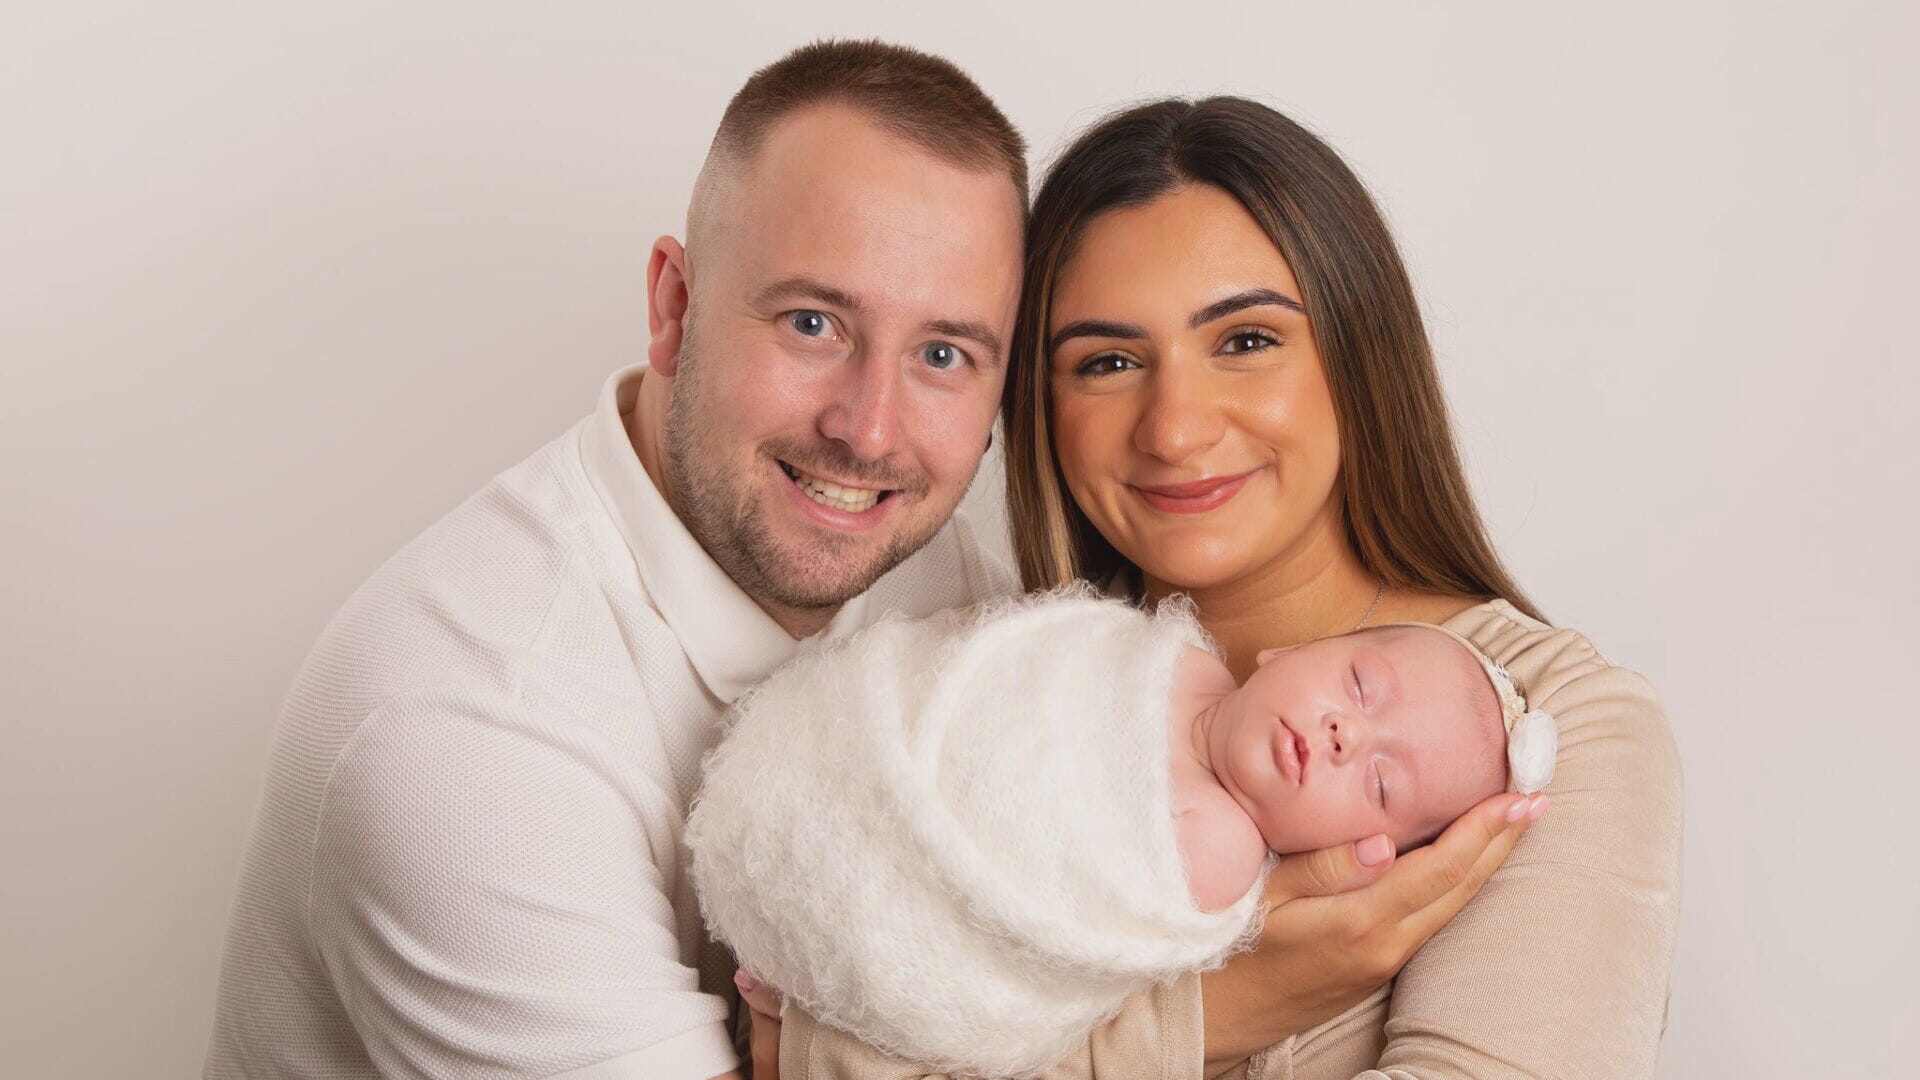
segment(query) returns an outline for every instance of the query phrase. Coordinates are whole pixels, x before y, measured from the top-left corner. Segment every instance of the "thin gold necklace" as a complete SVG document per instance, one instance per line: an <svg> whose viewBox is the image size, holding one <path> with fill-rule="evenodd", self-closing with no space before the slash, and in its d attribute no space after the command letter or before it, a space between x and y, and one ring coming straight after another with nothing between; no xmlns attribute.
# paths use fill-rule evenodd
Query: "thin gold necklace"
<svg viewBox="0 0 1920 1080"><path fill-rule="evenodd" d="M1356 632L1364 628L1377 609L1384 595L1385 589L1384 577L1380 577L1375 597L1351 632Z"/></svg>

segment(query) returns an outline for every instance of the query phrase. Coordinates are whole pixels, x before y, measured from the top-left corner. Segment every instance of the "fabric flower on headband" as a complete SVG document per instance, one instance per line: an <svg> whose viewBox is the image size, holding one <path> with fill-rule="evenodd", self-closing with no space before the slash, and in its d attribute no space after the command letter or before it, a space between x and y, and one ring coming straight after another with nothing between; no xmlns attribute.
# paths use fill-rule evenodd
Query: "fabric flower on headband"
<svg viewBox="0 0 1920 1080"><path fill-rule="evenodd" d="M1507 752L1511 789L1522 794L1533 794L1544 789L1554 776L1558 745L1557 723L1552 715L1542 710L1529 709L1516 681L1501 665L1474 647L1473 653L1486 671L1499 697L1508 738Z"/></svg>
<svg viewBox="0 0 1920 1080"><path fill-rule="evenodd" d="M1557 721L1547 712L1534 710L1526 713L1517 721L1511 721L1508 740L1508 759L1513 790L1526 795L1543 790L1553 777L1557 758Z"/></svg>

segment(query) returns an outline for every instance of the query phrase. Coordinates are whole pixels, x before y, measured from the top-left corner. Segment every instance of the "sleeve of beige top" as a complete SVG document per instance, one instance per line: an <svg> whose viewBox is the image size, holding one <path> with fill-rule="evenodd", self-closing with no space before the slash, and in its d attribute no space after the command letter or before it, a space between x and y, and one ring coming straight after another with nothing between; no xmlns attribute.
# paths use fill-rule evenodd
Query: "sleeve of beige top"
<svg viewBox="0 0 1920 1080"><path fill-rule="evenodd" d="M1119 1015L1093 1031L1080 1049L1042 1075L1041 1080L1201 1080L1203 1035L1199 976L1188 975L1168 985L1145 990L1128 999ZM780 1080L943 1080L943 1074L926 1072L925 1067L890 1056L848 1034L821 1023L790 1003L783 1013L780 1058Z"/></svg>
<svg viewBox="0 0 1920 1080"><path fill-rule="evenodd" d="M1489 651L1526 685L1533 703L1555 714L1562 731L1557 775L1548 790L1553 805L1468 907L1416 954L1397 978L1385 1027L1386 1049L1364 1080L1517 1080L1521 1078L1645 1078L1653 1075L1657 1044L1663 1031L1679 903L1682 804L1680 766L1667 721L1650 685L1639 674L1610 665L1577 632L1533 631Z"/></svg>

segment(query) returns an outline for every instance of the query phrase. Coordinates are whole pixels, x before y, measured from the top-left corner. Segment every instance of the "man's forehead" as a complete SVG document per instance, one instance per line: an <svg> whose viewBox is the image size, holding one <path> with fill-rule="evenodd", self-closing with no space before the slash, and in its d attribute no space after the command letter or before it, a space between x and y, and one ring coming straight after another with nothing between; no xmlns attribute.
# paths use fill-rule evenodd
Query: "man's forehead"
<svg viewBox="0 0 1920 1080"><path fill-rule="evenodd" d="M749 161L741 162L715 215L729 257L758 278L810 277L881 300L893 294L962 289L999 298L1017 288L1022 210L1013 183L1005 174L954 165L845 108L812 108L777 122Z"/></svg>

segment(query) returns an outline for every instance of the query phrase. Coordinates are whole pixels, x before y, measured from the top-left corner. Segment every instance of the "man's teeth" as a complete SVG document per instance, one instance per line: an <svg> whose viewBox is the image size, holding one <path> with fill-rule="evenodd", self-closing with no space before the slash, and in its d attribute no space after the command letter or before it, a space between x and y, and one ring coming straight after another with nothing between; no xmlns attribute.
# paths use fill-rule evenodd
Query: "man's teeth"
<svg viewBox="0 0 1920 1080"><path fill-rule="evenodd" d="M787 470L799 488L817 502L850 513L859 513L871 509L879 500L881 491L842 487L804 473L788 465Z"/></svg>

